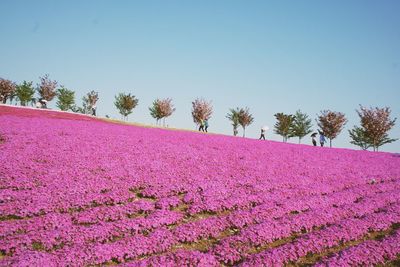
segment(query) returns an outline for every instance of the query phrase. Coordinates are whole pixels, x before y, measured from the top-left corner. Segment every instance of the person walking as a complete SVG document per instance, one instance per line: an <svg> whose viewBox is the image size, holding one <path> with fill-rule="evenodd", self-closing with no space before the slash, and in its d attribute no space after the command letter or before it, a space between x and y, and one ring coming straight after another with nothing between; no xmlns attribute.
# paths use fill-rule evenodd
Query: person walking
<svg viewBox="0 0 400 267"><path fill-rule="evenodd" d="M200 119L200 122L199 131L203 131L204 133L204 120L202 119Z"/></svg>
<svg viewBox="0 0 400 267"><path fill-rule="evenodd" d="M204 125L205 129L204 127L205 132L208 132L208 126L209 128L208 119L205 119L204 121Z"/></svg>
<svg viewBox="0 0 400 267"><path fill-rule="evenodd" d="M264 141L265 139L265 131L262 127L261 129L261 134L259 140L263 139Z"/></svg>
<svg viewBox="0 0 400 267"><path fill-rule="evenodd" d="M313 133L311 136L312 138L312 142L313 146L317 146L317 140L316 139L317 133Z"/></svg>
<svg viewBox="0 0 400 267"><path fill-rule="evenodd" d="M96 112L97 108L96 105L93 105L91 108L92 112L92 116L96 116Z"/></svg>
<svg viewBox="0 0 400 267"><path fill-rule="evenodd" d="M269 128L267 126L263 126L261 129L261 134L259 140L264 139L262 140L266 140L265 135L266 132Z"/></svg>
<svg viewBox="0 0 400 267"><path fill-rule="evenodd" d="M323 132L318 130L320 137L320 143L321 147L324 147L324 145L326 141L326 140L325 136Z"/></svg>
<svg viewBox="0 0 400 267"><path fill-rule="evenodd" d="M40 107L40 108L47 109L47 100L43 98L41 98L39 99Z"/></svg>

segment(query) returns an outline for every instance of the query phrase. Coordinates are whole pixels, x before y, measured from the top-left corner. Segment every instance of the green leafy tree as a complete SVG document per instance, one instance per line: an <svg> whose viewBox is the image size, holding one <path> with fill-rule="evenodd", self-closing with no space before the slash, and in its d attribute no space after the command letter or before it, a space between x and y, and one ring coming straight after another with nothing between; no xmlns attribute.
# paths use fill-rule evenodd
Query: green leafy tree
<svg viewBox="0 0 400 267"><path fill-rule="evenodd" d="M56 104L59 109L65 111L72 109L75 104L75 92L66 88L63 86L61 86L61 88L57 90L58 99Z"/></svg>
<svg viewBox="0 0 400 267"><path fill-rule="evenodd" d="M114 103L117 108L118 109L120 114L127 120L128 115L132 113L132 111L138 104L138 100L135 96L130 94L130 93L127 94L123 93L119 93L119 94L115 96L115 101Z"/></svg>
<svg viewBox="0 0 400 267"><path fill-rule="evenodd" d="M238 133L238 128L240 124L239 121L239 116L240 110L238 107L235 109L230 109L228 114L225 116L231 121L233 128L233 134L235 137Z"/></svg>
<svg viewBox="0 0 400 267"><path fill-rule="evenodd" d="M38 87L37 90L41 98L45 99L46 101L50 101L57 95L57 91L56 88L58 83L55 81L50 80L49 76L47 73L46 75L42 77L38 77L40 78L40 82L37 87Z"/></svg>
<svg viewBox="0 0 400 267"><path fill-rule="evenodd" d="M277 113L274 115L277 120L277 121L274 126L274 132L277 134L282 136L283 138L283 142L287 142L288 139L291 135L291 129L293 125L294 119L294 117L295 116L282 113Z"/></svg>
<svg viewBox="0 0 400 267"><path fill-rule="evenodd" d="M16 84L15 83L11 81L6 79L0 78L0 101L4 104L6 104L7 99L11 99L14 96L16 88Z"/></svg>
<svg viewBox="0 0 400 267"><path fill-rule="evenodd" d="M161 120L162 116L160 106L160 101L161 100L157 99L155 100L154 100L151 107L149 107L150 114L155 120L156 118L156 125L158 125L160 120Z"/></svg>
<svg viewBox="0 0 400 267"><path fill-rule="evenodd" d="M349 134L351 139L350 143L360 147L364 150L366 150L371 147L370 140L368 140L368 138L363 128L355 126L354 127L353 129L349 130Z"/></svg>
<svg viewBox="0 0 400 267"><path fill-rule="evenodd" d="M392 119L390 117L391 111L389 107L381 108L366 108L360 105L360 110L357 110L361 123L361 128L366 141L372 147L374 151L378 151L379 147L385 144L394 142L398 139L389 138L388 131L392 129L395 124L396 118Z"/></svg>
<svg viewBox="0 0 400 267"><path fill-rule="evenodd" d="M307 114L303 113L299 110L297 110L293 118L293 123L292 121L291 127L289 131L289 137L298 137L299 139L299 144L301 143L301 139L305 136L312 132L312 121L308 116Z"/></svg>
<svg viewBox="0 0 400 267"><path fill-rule="evenodd" d="M243 130L243 137L245 137L245 133L246 127L250 125L254 120L254 118L250 112L248 107L244 108L240 108L238 112L238 121L241 126L242 126Z"/></svg>
<svg viewBox="0 0 400 267"><path fill-rule="evenodd" d="M317 123L323 132L325 136L329 139L330 143L330 147L332 147L332 140L336 138L340 133L343 129L345 124L347 123L347 119L346 119L344 114L340 112L336 112L328 110L323 110L325 111L321 111L321 113L318 117Z"/></svg>
<svg viewBox="0 0 400 267"><path fill-rule="evenodd" d="M16 96L20 102L21 107L22 106L25 106L30 103L35 103L36 101L34 97L35 91L35 90L32 85L32 82L29 82L25 81L21 84L16 86L16 90L15 92Z"/></svg>

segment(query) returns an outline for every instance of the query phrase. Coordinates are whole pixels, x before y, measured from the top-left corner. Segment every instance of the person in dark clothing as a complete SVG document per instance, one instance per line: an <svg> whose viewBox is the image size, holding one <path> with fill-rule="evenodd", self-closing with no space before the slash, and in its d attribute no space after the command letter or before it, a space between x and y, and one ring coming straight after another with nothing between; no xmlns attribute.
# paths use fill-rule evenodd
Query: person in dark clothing
<svg viewBox="0 0 400 267"><path fill-rule="evenodd" d="M47 100L43 99L45 98L40 98L39 101L40 105L41 103L41 108L46 109L47 107Z"/></svg>
<svg viewBox="0 0 400 267"><path fill-rule="evenodd" d="M317 133L313 133L311 136L312 138L312 142L313 146L317 146L317 140L316 139Z"/></svg>
<svg viewBox="0 0 400 267"><path fill-rule="evenodd" d="M201 118L200 122L199 131L203 131L204 133L204 122Z"/></svg>
<svg viewBox="0 0 400 267"><path fill-rule="evenodd" d="M265 140L265 129L263 128L261 128L261 134L259 140L261 140L261 139Z"/></svg>

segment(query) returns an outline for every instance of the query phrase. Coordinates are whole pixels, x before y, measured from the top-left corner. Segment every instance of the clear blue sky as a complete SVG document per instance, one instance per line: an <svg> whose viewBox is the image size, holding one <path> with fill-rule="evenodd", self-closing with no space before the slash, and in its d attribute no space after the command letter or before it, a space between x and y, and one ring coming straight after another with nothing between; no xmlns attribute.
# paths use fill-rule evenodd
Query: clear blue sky
<svg viewBox="0 0 400 267"><path fill-rule="evenodd" d="M115 93L129 92L139 97L139 104L130 117L131 122L154 123L147 109L155 98L172 97L178 111L166 121L172 127L195 129L190 114L192 100L200 96L213 102L214 113L210 123L210 131L231 135L232 129L225 116L229 108L248 106L256 121L246 130L250 138L258 138L261 125L273 126L275 120L273 115L278 112L293 113L299 108L314 119L320 110L327 109L344 112L349 120L345 130L334 142L334 146L354 148L349 142L347 130L359 122L355 110L359 104L367 106L391 107L393 117L399 117L398 125L390 132L393 137L400 137L400 1L395 0L283 1L77 1L34 1L2 0L0 22L0 76L18 82L31 79L36 85L38 77L47 73L66 87L75 90L78 102L85 93L91 90L99 91L98 113L119 118L113 103ZM383 151L400 152L400 141L382 147ZM278 136L269 131L267 139L282 140Z"/></svg>

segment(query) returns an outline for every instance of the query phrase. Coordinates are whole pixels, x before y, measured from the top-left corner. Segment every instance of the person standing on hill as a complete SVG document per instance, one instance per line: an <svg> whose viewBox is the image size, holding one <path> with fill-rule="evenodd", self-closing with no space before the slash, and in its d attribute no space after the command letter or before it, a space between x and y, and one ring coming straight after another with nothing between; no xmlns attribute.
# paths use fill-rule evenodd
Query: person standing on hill
<svg viewBox="0 0 400 267"><path fill-rule="evenodd" d="M313 146L317 146L317 142L316 137L317 133L313 133L311 136L312 138L312 142Z"/></svg>
<svg viewBox="0 0 400 267"><path fill-rule="evenodd" d="M261 128L261 134L259 140L264 139L262 140L266 140L265 136L266 132L269 128L268 126L264 126L262 127Z"/></svg>
<svg viewBox="0 0 400 267"><path fill-rule="evenodd" d="M202 119L200 119L200 122L199 131L203 131L204 133L204 120Z"/></svg>
<svg viewBox="0 0 400 267"><path fill-rule="evenodd" d="M263 128L261 128L261 134L259 140L261 140L261 139L265 140L265 129Z"/></svg>
<svg viewBox="0 0 400 267"><path fill-rule="evenodd" d="M96 116L96 109L97 109L96 105L93 105L92 108L92 115L95 116Z"/></svg>
<svg viewBox="0 0 400 267"><path fill-rule="evenodd" d="M326 142L326 139L323 132L318 130L320 137L320 143L321 147L323 147L325 142Z"/></svg>
<svg viewBox="0 0 400 267"><path fill-rule="evenodd" d="M205 132L208 132L208 126L209 128L208 119L206 119L204 120L204 124L205 130L204 128Z"/></svg>

